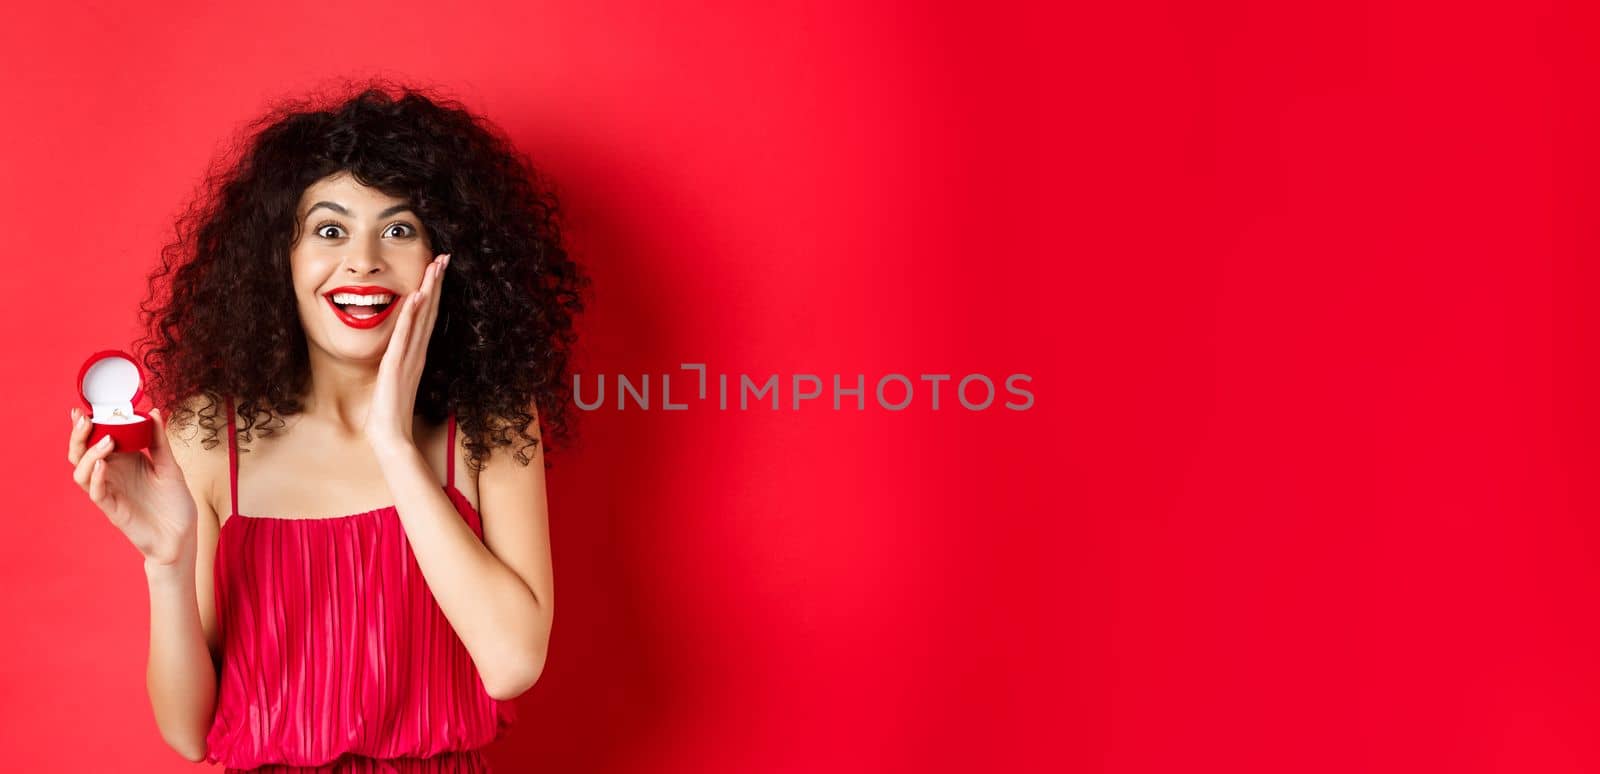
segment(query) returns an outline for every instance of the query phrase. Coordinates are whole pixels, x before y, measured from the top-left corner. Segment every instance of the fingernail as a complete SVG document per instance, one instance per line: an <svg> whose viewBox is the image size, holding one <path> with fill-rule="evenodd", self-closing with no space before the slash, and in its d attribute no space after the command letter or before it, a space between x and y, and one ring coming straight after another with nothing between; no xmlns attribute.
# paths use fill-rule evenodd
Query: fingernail
<svg viewBox="0 0 1600 774"><path fill-rule="evenodd" d="M84 426L88 420L87 416L79 416L77 420L77 425L80 427Z"/></svg>
<svg viewBox="0 0 1600 774"><path fill-rule="evenodd" d="M112 437L108 435L102 437L97 443L97 445L102 446L109 446L112 441Z"/></svg>

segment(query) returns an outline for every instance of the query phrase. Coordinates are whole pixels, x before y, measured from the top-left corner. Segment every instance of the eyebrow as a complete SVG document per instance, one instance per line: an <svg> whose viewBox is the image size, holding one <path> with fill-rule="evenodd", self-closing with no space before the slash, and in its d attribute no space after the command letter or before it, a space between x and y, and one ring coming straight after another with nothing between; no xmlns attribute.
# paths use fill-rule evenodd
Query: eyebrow
<svg viewBox="0 0 1600 774"><path fill-rule="evenodd" d="M319 208L326 208L347 216L351 216L350 210L338 204L327 201L319 201L310 207L305 216L309 217L312 212ZM383 210L376 216L380 220L403 211L414 211L409 203L402 203Z"/></svg>

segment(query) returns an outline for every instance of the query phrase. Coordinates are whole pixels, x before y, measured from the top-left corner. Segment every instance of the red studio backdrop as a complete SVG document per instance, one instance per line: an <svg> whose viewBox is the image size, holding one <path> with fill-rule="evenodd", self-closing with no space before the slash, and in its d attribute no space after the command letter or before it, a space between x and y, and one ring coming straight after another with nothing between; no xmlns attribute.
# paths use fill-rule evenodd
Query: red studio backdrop
<svg viewBox="0 0 1600 774"><path fill-rule="evenodd" d="M158 735L144 687L149 601L137 554L72 482L65 456L72 377L88 353L132 345L145 279L179 209L212 158L270 101L344 77L383 75L446 89L497 122L559 186L573 250L595 279L576 366L586 378L672 374L676 411L609 404L580 413L578 445L557 454L548 482L558 608L547 668L489 758L504 772L1360 771L1575 772L1600 770L1600 554L1595 351L1600 145L1597 20L1577 3L1123 3L567 2L14 4L0 25L3 336L6 516L0 524L0 725L9 771L193 771ZM778 375L783 405L719 406L692 396L683 363L704 363L710 378ZM866 379L865 405L788 402L795 374ZM993 405L973 411L955 399L956 382L975 373L996 384ZM907 376L914 399L898 412L881 406L873 389L889 373ZM1003 379L1026 373L1031 405L1007 409ZM948 374L937 410L920 374Z"/></svg>

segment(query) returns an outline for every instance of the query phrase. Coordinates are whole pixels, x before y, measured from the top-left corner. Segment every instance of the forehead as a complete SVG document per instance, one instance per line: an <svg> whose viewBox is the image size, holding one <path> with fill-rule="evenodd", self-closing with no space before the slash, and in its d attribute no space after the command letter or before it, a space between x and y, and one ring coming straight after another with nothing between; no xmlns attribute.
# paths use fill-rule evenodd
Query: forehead
<svg viewBox="0 0 1600 774"><path fill-rule="evenodd" d="M338 204L358 215L376 212L394 205L405 203L405 199L391 196L376 188L363 185L348 173L339 173L317 181L306 188L299 200L299 211L303 213L316 202L326 201Z"/></svg>

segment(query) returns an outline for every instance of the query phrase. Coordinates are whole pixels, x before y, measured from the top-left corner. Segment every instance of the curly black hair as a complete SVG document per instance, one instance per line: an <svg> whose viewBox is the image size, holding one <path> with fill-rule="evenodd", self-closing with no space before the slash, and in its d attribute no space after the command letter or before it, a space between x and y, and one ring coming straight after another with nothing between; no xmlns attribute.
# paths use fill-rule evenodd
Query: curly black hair
<svg viewBox="0 0 1600 774"><path fill-rule="evenodd" d="M493 448L525 440L515 457L526 466L541 438L548 448L571 435L569 362L588 279L563 246L557 199L544 177L497 127L452 99L377 80L351 86L335 96L289 97L246 126L241 140L215 160L175 225L176 239L165 247L140 308L144 337L136 344L147 372L146 392L175 426L193 418L208 431L205 448L218 444L222 400L236 396L240 438L248 442L253 427L265 436L284 426L282 417L300 412L310 376L307 340L297 315L288 256L300 233L296 207L306 188L329 175L347 171L359 182L411 203L437 253L451 253L451 281L444 284L416 401L416 413L437 424L453 409L472 465L480 470Z"/></svg>

